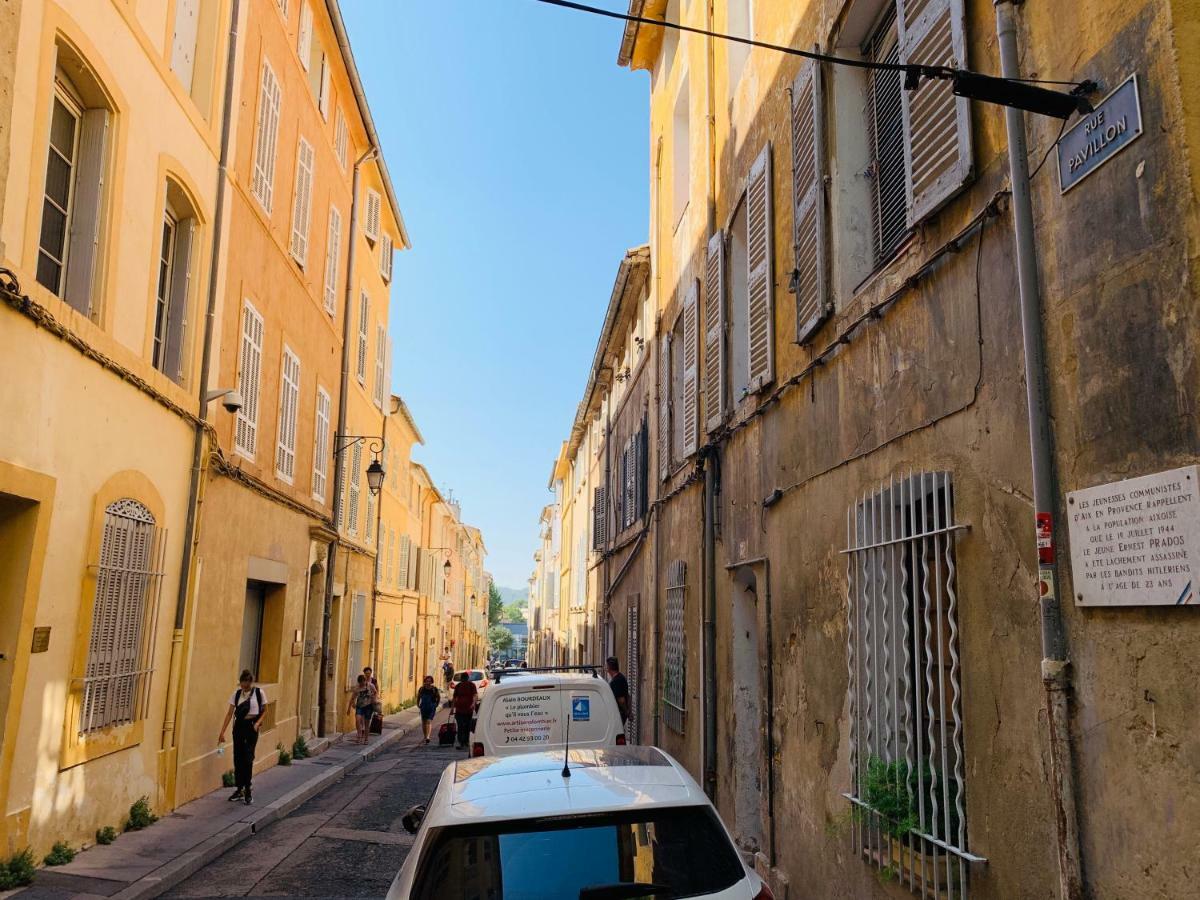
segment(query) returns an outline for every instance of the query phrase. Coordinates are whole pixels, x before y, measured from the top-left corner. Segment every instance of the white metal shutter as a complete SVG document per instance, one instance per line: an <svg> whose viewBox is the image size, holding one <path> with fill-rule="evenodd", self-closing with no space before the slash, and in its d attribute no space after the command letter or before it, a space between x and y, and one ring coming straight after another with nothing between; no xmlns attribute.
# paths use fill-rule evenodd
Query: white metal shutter
<svg viewBox="0 0 1200 900"><path fill-rule="evenodd" d="M902 91L908 227L912 227L938 208L966 183L972 172L970 104L968 99L953 95L950 81L943 79L922 79L917 91ZM964 0L897 0L897 22L900 62L966 68Z"/></svg>
<svg viewBox="0 0 1200 900"><path fill-rule="evenodd" d="M373 242L378 240L380 232L381 206L381 194L369 188L366 193L365 215L363 225L363 232L366 237Z"/></svg>
<svg viewBox="0 0 1200 900"><path fill-rule="evenodd" d="M314 462L312 482L312 491L314 498L320 502L324 502L328 475L329 443L330 437L329 433L331 413L331 397L323 388L318 387L316 407L314 443Z"/></svg>
<svg viewBox="0 0 1200 900"><path fill-rule="evenodd" d="M348 516L348 530L354 534L358 534L359 507L362 461L362 441L356 441L353 446L349 467Z"/></svg>
<svg viewBox="0 0 1200 900"><path fill-rule="evenodd" d="M726 359L725 338L725 234L720 230L709 239L707 248L705 278L704 325L705 330L703 383L707 431L711 431L721 424L725 411L724 390Z"/></svg>
<svg viewBox="0 0 1200 900"><path fill-rule="evenodd" d="M83 111L80 120L80 128L66 263L67 269L63 286L63 300L84 315L90 316L93 312L92 299L98 255L110 117L107 109L96 108Z"/></svg>
<svg viewBox="0 0 1200 900"><path fill-rule="evenodd" d="M681 456L686 457L696 452L699 420L699 382L698 378L699 344L699 282L694 280L686 296L683 308L683 349L682 420L683 442Z"/></svg>
<svg viewBox="0 0 1200 900"><path fill-rule="evenodd" d="M384 325L376 324L376 350L375 369L374 402L378 408L383 409L386 354L386 329Z"/></svg>
<svg viewBox="0 0 1200 900"><path fill-rule="evenodd" d="M180 384L184 374L184 359L183 346L186 335L186 319L190 290L191 254L196 228L196 218L187 218L177 223L175 247L171 265L166 342L163 372Z"/></svg>
<svg viewBox="0 0 1200 900"><path fill-rule="evenodd" d="M625 726L626 741L630 744L637 744L639 736L638 720L640 687L640 626L639 617L640 595L632 595L629 599L627 623L626 672L629 691L628 704L628 716Z"/></svg>
<svg viewBox="0 0 1200 900"><path fill-rule="evenodd" d="M276 473L289 484L294 480L296 440L300 383L300 361L290 348L284 345L282 357L279 414L277 432Z"/></svg>
<svg viewBox="0 0 1200 900"><path fill-rule="evenodd" d="M791 286L796 296L796 318L797 342L804 343L826 319L830 312L827 270L827 224L825 199L824 130L821 68L814 60L806 60L802 64L793 85L791 112L792 143L793 225L795 267Z"/></svg>
<svg viewBox="0 0 1200 900"><path fill-rule="evenodd" d="M746 194L747 202L747 255L749 372L750 390L755 392L772 381L774 376L773 341L773 224L771 146L767 144L751 167Z"/></svg>
<svg viewBox="0 0 1200 900"><path fill-rule="evenodd" d="M264 329L263 318L247 300L244 306L242 323L242 336L240 352L238 390L243 400L243 406L237 411L235 427L235 449L253 459L256 452L259 396Z"/></svg>
<svg viewBox="0 0 1200 900"><path fill-rule="evenodd" d="M192 87L198 32L198 14L199 0L176 0L174 29L172 43L171 69L175 72L186 90L190 93Z"/></svg>
<svg viewBox="0 0 1200 900"><path fill-rule="evenodd" d="M336 314L336 299L340 279L339 275L340 259L341 221L340 211L331 204L329 214L326 266L324 288L324 302L326 311L332 315Z"/></svg>
<svg viewBox="0 0 1200 900"><path fill-rule="evenodd" d="M305 138L301 137L298 145L297 162L290 251L293 257L302 265L306 264L311 217L314 153L312 146Z"/></svg>
<svg viewBox="0 0 1200 900"><path fill-rule="evenodd" d="M358 328L357 363L356 375L359 382L365 385L368 350L368 335L369 295L363 290L360 295L360 308Z"/></svg>
<svg viewBox="0 0 1200 900"><path fill-rule="evenodd" d="M335 152L339 162L344 170L348 164L348 149L349 139L347 122L340 107L336 110L335 123Z"/></svg>
<svg viewBox="0 0 1200 900"><path fill-rule="evenodd" d="M658 364L658 429L657 442L660 480L664 480L670 475L671 447L671 419L670 398L671 394L670 383L671 379L670 350L671 337L669 333L661 336Z"/></svg>
<svg viewBox="0 0 1200 900"><path fill-rule="evenodd" d="M256 145L251 188L253 195L257 197L265 210L270 213L273 203L273 187L281 98L281 89L278 81L268 62L264 59L260 93Z"/></svg>
<svg viewBox="0 0 1200 900"><path fill-rule="evenodd" d="M394 250L393 242L389 235L384 234L380 236L380 272L385 281L390 281L392 278L393 260Z"/></svg>
<svg viewBox="0 0 1200 900"><path fill-rule="evenodd" d="M310 4L306 2L301 6L297 48L300 64L305 71L309 71L313 29L313 14Z"/></svg>

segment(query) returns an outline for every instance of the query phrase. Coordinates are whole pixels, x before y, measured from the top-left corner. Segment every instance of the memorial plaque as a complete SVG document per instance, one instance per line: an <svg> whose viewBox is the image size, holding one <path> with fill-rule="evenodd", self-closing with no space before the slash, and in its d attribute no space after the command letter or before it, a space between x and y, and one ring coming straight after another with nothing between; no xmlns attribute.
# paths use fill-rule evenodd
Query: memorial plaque
<svg viewBox="0 0 1200 900"><path fill-rule="evenodd" d="M1200 468L1192 466L1071 492L1067 504L1073 584L1077 606L1187 605L1196 603L1195 575L1200 561Z"/></svg>
<svg viewBox="0 0 1200 900"><path fill-rule="evenodd" d="M46 626L44 627L35 627L33 631L31 653L37 653L45 652L48 650L51 631L51 627Z"/></svg>
<svg viewBox="0 0 1200 900"><path fill-rule="evenodd" d="M1097 104L1093 112L1085 115L1079 122L1064 134L1057 145L1060 192L1065 193L1100 167L1141 135L1143 131L1137 77L1133 75Z"/></svg>

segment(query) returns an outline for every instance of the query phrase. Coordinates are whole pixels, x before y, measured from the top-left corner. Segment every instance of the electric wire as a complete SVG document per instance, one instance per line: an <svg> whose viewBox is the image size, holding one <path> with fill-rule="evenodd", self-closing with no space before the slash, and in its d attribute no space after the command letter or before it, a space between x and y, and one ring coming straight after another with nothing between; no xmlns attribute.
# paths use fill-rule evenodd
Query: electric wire
<svg viewBox="0 0 1200 900"><path fill-rule="evenodd" d="M1031 182L1034 179L1048 160L1051 155L1059 144L1065 132L1068 122L1064 119L1057 136L1047 149L1041 160L1028 177Z"/></svg>

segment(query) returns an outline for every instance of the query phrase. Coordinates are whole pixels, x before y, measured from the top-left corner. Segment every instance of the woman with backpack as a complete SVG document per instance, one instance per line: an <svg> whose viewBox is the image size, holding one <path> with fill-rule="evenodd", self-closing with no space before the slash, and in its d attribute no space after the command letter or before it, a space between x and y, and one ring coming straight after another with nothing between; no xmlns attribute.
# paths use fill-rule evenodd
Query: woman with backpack
<svg viewBox="0 0 1200 900"><path fill-rule="evenodd" d="M252 801L251 785L255 752L260 727L266 705L261 691L254 683L253 674L248 670L243 670L239 679L239 687L233 694L219 735L218 744L223 746L229 722L233 719L233 753L236 791L228 798L231 802L241 800L248 806Z"/></svg>
<svg viewBox="0 0 1200 900"><path fill-rule="evenodd" d="M374 708L378 692L372 681L364 674L359 674L357 678L357 685L351 696L348 712L353 711L356 717L357 743L367 744L369 740L369 731L374 712Z"/></svg>
<svg viewBox="0 0 1200 900"><path fill-rule="evenodd" d="M423 680L423 684L417 695L417 704L419 708L422 722L422 727L425 745L430 743L433 721L440 703L440 693L434 684L434 679L432 675L426 675Z"/></svg>

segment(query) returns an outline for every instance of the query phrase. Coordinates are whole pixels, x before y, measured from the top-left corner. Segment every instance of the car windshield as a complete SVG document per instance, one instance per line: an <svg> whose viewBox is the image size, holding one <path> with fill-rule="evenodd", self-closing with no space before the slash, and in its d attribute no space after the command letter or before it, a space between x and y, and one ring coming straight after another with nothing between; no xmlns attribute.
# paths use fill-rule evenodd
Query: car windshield
<svg viewBox="0 0 1200 900"><path fill-rule="evenodd" d="M478 671L472 671L470 674L470 680L477 682L483 680L484 676L482 672Z"/></svg>
<svg viewBox="0 0 1200 900"><path fill-rule="evenodd" d="M718 892L729 888L745 876L743 869L728 838L709 807L699 806L525 820L439 829L430 835L429 848L420 863L412 896L416 900L455 900L477 896L506 900L542 900L546 898L578 898L584 900L637 897L678 898Z"/></svg>
<svg viewBox="0 0 1200 900"><path fill-rule="evenodd" d="M459 672L454 674L452 680L458 682L466 680L470 680L470 673L463 671L465 672Z"/></svg>

